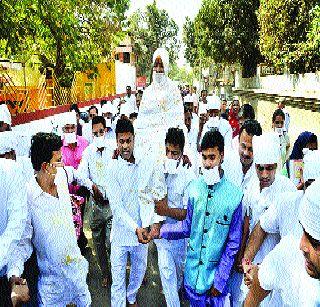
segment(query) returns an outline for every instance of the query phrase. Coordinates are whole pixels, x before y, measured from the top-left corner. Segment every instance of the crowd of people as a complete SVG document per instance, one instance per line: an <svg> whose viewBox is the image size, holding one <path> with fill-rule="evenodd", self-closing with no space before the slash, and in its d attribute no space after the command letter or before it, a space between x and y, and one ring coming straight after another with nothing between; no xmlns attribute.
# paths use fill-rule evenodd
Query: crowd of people
<svg viewBox="0 0 320 307"><path fill-rule="evenodd" d="M60 115L51 132L39 132L33 135L28 146L29 156L19 155L19 140L11 126L11 116L5 104L0 107L0 306L17 306L32 302L34 306L91 306L92 302L87 283L88 263L84 256L88 242L83 230L84 210L89 211L89 223L96 255L102 278L102 287L111 287L111 307L138 306L137 294L144 280L147 267L148 244L154 241L158 255L158 263L163 293L168 307L179 307L184 300L193 306L320 306L320 163L317 137L313 132L303 131L291 147L289 138L290 118L282 99L272 115L272 127L264 132L250 104L241 104L240 97L234 96L230 105L226 100L202 90L198 98L197 87L187 86L179 89L168 77L169 58L166 49L158 48L153 56L153 81L142 94L135 95L129 85L125 96L90 106L84 114L76 105L72 105L70 111ZM127 285L126 278L128 264L131 268Z"/></svg>

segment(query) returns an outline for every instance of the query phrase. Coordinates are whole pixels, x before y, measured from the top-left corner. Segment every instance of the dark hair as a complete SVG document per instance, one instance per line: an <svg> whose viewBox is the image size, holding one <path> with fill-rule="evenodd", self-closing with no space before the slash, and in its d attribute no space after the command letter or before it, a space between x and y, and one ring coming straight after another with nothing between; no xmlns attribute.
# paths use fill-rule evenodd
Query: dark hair
<svg viewBox="0 0 320 307"><path fill-rule="evenodd" d="M46 162L49 163L53 156L53 151L59 151L63 144L60 136L53 133L46 133L40 132L33 136L31 142L30 154L33 167L34 171L40 171L42 163Z"/></svg>
<svg viewBox="0 0 320 307"><path fill-rule="evenodd" d="M77 105L78 104L73 104L70 106L70 110L68 111L74 111L79 115L80 115L80 111Z"/></svg>
<svg viewBox="0 0 320 307"><path fill-rule="evenodd" d="M100 101L100 105L103 106L103 105L109 103L107 102L109 101L104 99Z"/></svg>
<svg viewBox="0 0 320 307"><path fill-rule="evenodd" d="M129 119L136 118L138 117L138 113L134 112L135 113L132 113L129 115Z"/></svg>
<svg viewBox="0 0 320 307"><path fill-rule="evenodd" d="M126 85L126 90L130 89L131 91L131 86L129 84L127 87Z"/></svg>
<svg viewBox="0 0 320 307"><path fill-rule="evenodd" d="M262 135L262 129L260 123L256 120L248 119L250 120L245 120L243 124L240 129L239 135L239 139L244 129L249 135L254 136L258 136Z"/></svg>
<svg viewBox="0 0 320 307"><path fill-rule="evenodd" d="M183 130L178 128L169 128L166 134L165 143L168 144L179 145L180 150L183 152L185 144L185 138Z"/></svg>
<svg viewBox="0 0 320 307"><path fill-rule="evenodd" d="M127 132L134 134L134 128L132 123L129 119L123 118L125 119L120 119L117 121L116 128L116 135L117 137L119 133L129 133Z"/></svg>
<svg viewBox="0 0 320 307"><path fill-rule="evenodd" d="M209 131L207 132L206 132L202 140L201 145L201 151L205 150L209 148L213 148L217 146L220 153L224 151L224 139L220 132L218 131Z"/></svg>
<svg viewBox="0 0 320 307"><path fill-rule="evenodd" d="M92 126L101 123L105 129L106 127L106 122L104 117L102 116L95 116L94 118L93 116L92 122Z"/></svg>
<svg viewBox="0 0 320 307"><path fill-rule="evenodd" d="M202 91L201 89L201 96L202 94L202 93L206 92L207 94L207 90L203 89Z"/></svg>
<svg viewBox="0 0 320 307"><path fill-rule="evenodd" d="M89 107L88 112L89 114L91 110L95 109L98 115L98 108L95 106L93 105Z"/></svg>
<svg viewBox="0 0 320 307"><path fill-rule="evenodd" d="M290 161L291 160L303 159L303 148L305 148L308 144L309 143L318 143L317 140L317 136L311 132L305 131L300 134L294 144L293 147L290 157Z"/></svg>
<svg viewBox="0 0 320 307"><path fill-rule="evenodd" d="M242 105L239 111L239 115L238 113L239 118L244 118L245 120L249 119L254 120L255 118L255 112L253 108L250 104L246 104Z"/></svg>
<svg viewBox="0 0 320 307"><path fill-rule="evenodd" d="M274 111L272 118L272 122L274 122L277 116L281 116L285 121L285 116L284 112L280 109L278 109Z"/></svg>

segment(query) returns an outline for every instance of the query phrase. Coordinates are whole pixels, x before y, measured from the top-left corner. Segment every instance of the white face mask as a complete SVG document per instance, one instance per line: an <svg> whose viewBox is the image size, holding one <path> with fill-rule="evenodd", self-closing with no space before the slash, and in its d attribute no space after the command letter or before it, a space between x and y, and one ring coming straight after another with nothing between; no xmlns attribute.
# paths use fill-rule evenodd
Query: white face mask
<svg viewBox="0 0 320 307"><path fill-rule="evenodd" d="M93 143L97 148L101 148L105 147L105 138L104 136L100 136L98 137L94 137L93 139Z"/></svg>
<svg viewBox="0 0 320 307"><path fill-rule="evenodd" d="M57 172L55 176L54 183L58 188L59 185L59 187L66 183L67 181L66 173L63 167L59 166L60 167L56 167Z"/></svg>
<svg viewBox="0 0 320 307"><path fill-rule="evenodd" d="M202 167L201 172L202 170L202 175L204 180L207 184L208 185L213 185L217 183L221 180L218 166L213 167L215 168L210 169L206 169Z"/></svg>
<svg viewBox="0 0 320 307"><path fill-rule="evenodd" d="M280 136L282 136L284 133L284 129L282 128L275 128L275 132Z"/></svg>
<svg viewBox="0 0 320 307"><path fill-rule="evenodd" d="M67 144L71 144L76 143L77 139L76 138L76 132L71 132L73 133L64 133L64 139Z"/></svg>
<svg viewBox="0 0 320 307"><path fill-rule="evenodd" d="M108 118L105 119L106 123L106 127L111 128L112 124L112 120Z"/></svg>
<svg viewBox="0 0 320 307"><path fill-rule="evenodd" d="M164 166L165 164L165 173L172 174L177 174L177 169L178 161L174 159L172 159L166 158L165 161Z"/></svg>
<svg viewBox="0 0 320 307"><path fill-rule="evenodd" d="M159 84L164 82L165 80L165 74L163 73L158 73L154 71L153 74L153 81Z"/></svg>

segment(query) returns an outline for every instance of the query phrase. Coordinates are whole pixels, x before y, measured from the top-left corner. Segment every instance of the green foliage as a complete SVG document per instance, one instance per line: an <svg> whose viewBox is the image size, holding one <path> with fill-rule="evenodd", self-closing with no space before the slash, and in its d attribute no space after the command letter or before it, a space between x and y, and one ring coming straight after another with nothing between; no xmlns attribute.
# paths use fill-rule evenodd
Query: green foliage
<svg viewBox="0 0 320 307"><path fill-rule="evenodd" d="M153 4L147 5L144 11L138 10L129 17L129 26L128 31L131 36L134 49L137 56L137 73L139 76L146 75L150 78L152 63L152 57L155 50L159 47L166 47L170 55L170 61L174 62L177 58L179 48L179 44L177 36L178 32L178 27L174 20L169 17L167 11L158 9L155 1Z"/></svg>
<svg viewBox="0 0 320 307"><path fill-rule="evenodd" d="M315 7L319 0L261 0L258 17L260 28L260 48L262 53L266 59L277 66L284 66L288 67L292 73L310 71L316 68L319 63L319 35L320 31L319 18L319 6Z"/></svg>
<svg viewBox="0 0 320 307"><path fill-rule="evenodd" d="M178 67L176 63L174 63L170 66L169 77L173 80L178 81L182 84L187 84L192 85L195 78L195 76L193 72L193 70L188 70L184 67Z"/></svg>
<svg viewBox="0 0 320 307"><path fill-rule="evenodd" d="M257 64L261 59L261 55L258 46L258 24L256 14L259 4L259 0L203 0L202 5L197 15L193 24L189 21L185 24L185 37L184 41L188 42L190 39L190 44L187 43L187 51L186 55L192 66L195 62L194 57L199 60L207 57L211 58L214 62L227 64L236 63L242 64L245 76L251 76L255 74Z"/></svg>
<svg viewBox="0 0 320 307"><path fill-rule="evenodd" d="M121 28L125 12L128 7L129 0L49 0L22 0L18 1L10 0L2 0L0 4L0 52L3 57L8 56L15 60L27 61L34 54L38 55L44 67L52 66L62 86L70 86L74 72L79 71L94 70L95 65L110 54L114 45L118 42L122 34Z"/></svg>

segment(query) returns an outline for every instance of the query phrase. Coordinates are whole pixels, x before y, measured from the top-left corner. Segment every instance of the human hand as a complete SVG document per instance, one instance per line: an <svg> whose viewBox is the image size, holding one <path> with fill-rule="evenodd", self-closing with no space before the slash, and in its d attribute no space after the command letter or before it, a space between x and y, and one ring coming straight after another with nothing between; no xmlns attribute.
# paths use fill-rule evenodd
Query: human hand
<svg viewBox="0 0 320 307"><path fill-rule="evenodd" d="M120 154L119 150L117 149L115 149L113 154L112 159L118 159L118 158Z"/></svg>
<svg viewBox="0 0 320 307"><path fill-rule="evenodd" d="M221 292L217 290L213 285L210 290L210 296L216 297L221 295Z"/></svg>
<svg viewBox="0 0 320 307"><path fill-rule="evenodd" d="M192 164L188 156L186 155L184 155L182 156L183 166L187 165L187 168L189 168L193 165Z"/></svg>
<svg viewBox="0 0 320 307"><path fill-rule="evenodd" d="M148 243L151 241L151 235L149 233L147 228L137 228L136 230L136 234L138 238L139 243L147 244Z"/></svg>
<svg viewBox="0 0 320 307"><path fill-rule="evenodd" d="M19 305L21 303L25 303L29 301L30 300L29 291L29 289L26 280L18 277L13 276L15 277L10 278L11 288L11 298L12 304L14 307Z"/></svg>
<svg viewBox="0 0 320 307"><path fill-rule="evenodd" d="M242 261L242 265L244 274L244 282L246 286L250 289L251 285L252 285L253 277L253 270L254 266L252 265L251 261L247 259L243 259Z"/></svg>
<svg viewBox="0 0 320 307"><path fill-rule="evenodd" d="M160 223L156 223L152 225L151 228L150 235L152 239L159 239L160 237L160 233L161 225Z"/></svg>

